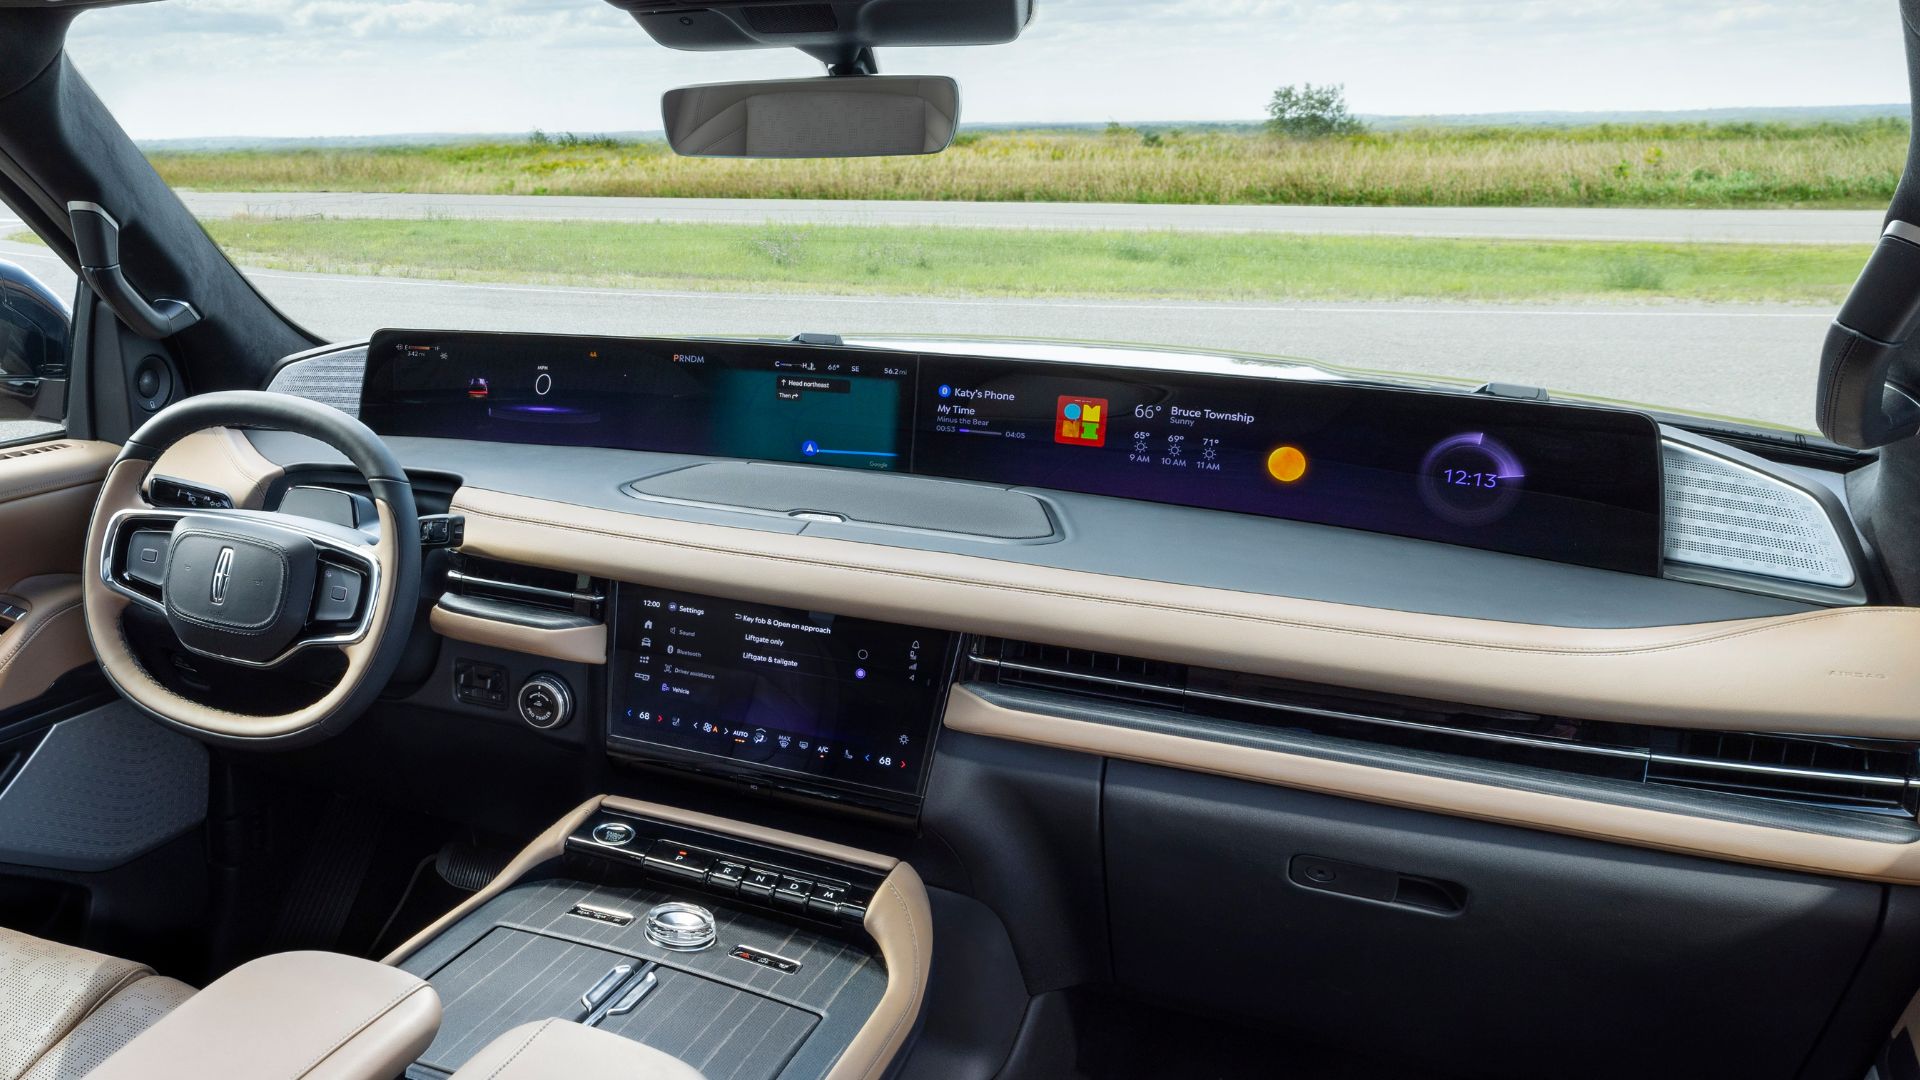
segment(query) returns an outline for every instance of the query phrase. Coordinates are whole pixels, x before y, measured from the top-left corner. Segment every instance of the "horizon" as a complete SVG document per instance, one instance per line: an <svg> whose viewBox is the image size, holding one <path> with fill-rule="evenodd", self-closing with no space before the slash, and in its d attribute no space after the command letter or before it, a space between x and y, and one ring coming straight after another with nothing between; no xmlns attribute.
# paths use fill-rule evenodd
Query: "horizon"
<svg viewBox="0 0 1920 1080"><path fill-rule="evenodd" d="M1497 112L1396 114L1354 113L1357 119L1390 131L1422 127L1524 126L1577 128L1608 123L1765 122L1789 122L1796 114L1809 122L1829 120L1909 119L1908 102L1883 102L1800 106L1728 106L1704 109L1643 110L1544 110ZM531 139L534 133L634 140L664 139L661 128L606 130L533 128L519 131L499 130L402 131L368 134L342 132L289 136L245 132L137 139L142 147L162 148L172 144L213 143L317 143L354 141L377 146L383 141L421 144ZM1041 119L961 122L958 131L1031 131L1097 129L1113 124L1132 129L1199 128L1255 128L1265 125L1264 117L1216 119L1164 119L1124 118L1100 121L1045 120Z"/></svg>

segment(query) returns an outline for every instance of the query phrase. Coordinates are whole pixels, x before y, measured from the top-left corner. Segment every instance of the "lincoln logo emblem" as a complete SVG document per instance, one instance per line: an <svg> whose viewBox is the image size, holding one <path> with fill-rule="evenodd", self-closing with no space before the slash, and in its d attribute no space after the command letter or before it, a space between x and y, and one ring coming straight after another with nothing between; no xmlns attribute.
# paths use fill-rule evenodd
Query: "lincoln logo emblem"
<svg viewBox="0 0 1920 1080"><path fill-rule="evenodd" d="M218 555L211 582L211 604L216 605L223 605L227 595L235 553L235 548L223 546Z"/></svg>

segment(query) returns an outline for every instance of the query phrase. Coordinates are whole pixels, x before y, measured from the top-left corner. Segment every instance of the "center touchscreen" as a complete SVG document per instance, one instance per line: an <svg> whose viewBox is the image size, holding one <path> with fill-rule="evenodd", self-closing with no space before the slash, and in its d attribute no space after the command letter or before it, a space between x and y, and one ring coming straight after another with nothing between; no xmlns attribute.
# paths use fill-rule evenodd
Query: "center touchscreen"
<svg viewBox="0 0 1920 1080"><path fill-rule="evenodd" d="M608 735L613 749L726 772L779 773L810 779L815 787L868 792L911 801L921 790L952 644L951 633L627 585L620 589Z"/></svg>

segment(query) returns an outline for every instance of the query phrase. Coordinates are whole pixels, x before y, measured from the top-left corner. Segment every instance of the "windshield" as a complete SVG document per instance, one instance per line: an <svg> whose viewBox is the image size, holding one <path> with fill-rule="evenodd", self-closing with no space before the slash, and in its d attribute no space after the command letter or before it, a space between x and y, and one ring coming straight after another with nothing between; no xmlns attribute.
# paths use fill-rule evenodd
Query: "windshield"
<svg viewBox="0 0 1920 1080"><path fill-rule="evenodd" d="M1469 384L1497 381L1809 430L1819 341L1875 238L1906 153L1907 127L1898 12L1879 0L1800 5L1712 3L1167 3L1043 0L1017 42L976 48L880 49L882 72L954 75L962 86L962 127L948 151L923 157L768 161L677 158L661 138L660 93L699 82L821 75L821 64L794 49L689 53L657 45L628 14L598 0L244 0L178 0L82 14L69 38L72 59L234 260L289 317L329 340L355 340L387 325L657 335L896 335L949 343L981 338L1121 344L1264 356ZM0 253L57 278L51 260L32 262L16 226Z"/></svg>

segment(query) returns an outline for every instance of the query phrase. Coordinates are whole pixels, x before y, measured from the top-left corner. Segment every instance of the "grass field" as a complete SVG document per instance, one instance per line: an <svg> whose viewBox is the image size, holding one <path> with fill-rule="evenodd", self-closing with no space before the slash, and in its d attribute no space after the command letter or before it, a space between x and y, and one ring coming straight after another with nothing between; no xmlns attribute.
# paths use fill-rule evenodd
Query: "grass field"
<svg viewBox="0 0 1920 1080"><path fill-rule="evenodd" d="M295 271L676 290L1221 300L1340 299L1562 300L1591 298L1836 303L1852 283L1871 248L1853 247L1450 240L1250 234L1136 233L870 227L762 227L702 225L239 218L205 223L214 237L243 264Z"/></svg>
<svg viewBox="0 0 1920 1080"><path fill-rule="evenodd" d="M1249 132L1112 129L1108 132L964 133L950 151L929 157L839 160L751 161L677 158L662 143L587 138L395 148L151 153L152 161L169 184L206 190L317 190L445 193L1243 204L1688 207L1878 207L1886 205L1900 174L1908 140L1906 122L1883 119L1847 123L1598 125L1574 128L1431 128L1297 142Z"/></svg>

